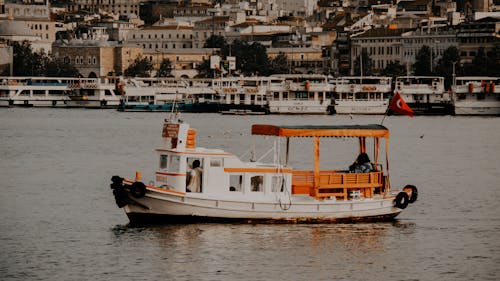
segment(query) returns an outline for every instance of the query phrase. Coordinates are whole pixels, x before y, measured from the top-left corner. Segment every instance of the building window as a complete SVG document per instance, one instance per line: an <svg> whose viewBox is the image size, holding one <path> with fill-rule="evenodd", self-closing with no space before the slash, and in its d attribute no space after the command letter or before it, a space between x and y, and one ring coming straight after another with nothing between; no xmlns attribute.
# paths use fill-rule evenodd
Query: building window
<svg viewBox="0 0 500 281"><path fill-rule="evenodd" d="M93 64L97 64L97 59L94 55L93 60Z"/></svg>

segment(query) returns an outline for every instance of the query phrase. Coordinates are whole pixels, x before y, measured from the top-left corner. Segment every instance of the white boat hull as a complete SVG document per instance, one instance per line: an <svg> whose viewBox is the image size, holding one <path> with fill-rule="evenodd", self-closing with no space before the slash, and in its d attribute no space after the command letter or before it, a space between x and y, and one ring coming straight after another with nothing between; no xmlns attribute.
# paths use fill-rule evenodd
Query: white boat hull
<svg viewBox="0 0 500 281"><path fill-rule="evenodd" d="M328 109L330 105L330 101L319 102L321 101L303 101L298 100L294 101L269 101L269 112L273 114L327 114L329 113Z"/></svg>
<svg viewBox="0 0 500 281"><path fill-rule="evenodd" d="M335 101L335 112L338 114L385 114L388 106L388 101Z"/></svg>
<svg viewBox="0 0 500 281"><path fill-rule="evenodd" d="M455 102L455 114L458 115L500 115L500 101L492 101L486 102Z"/></svg>
<svg viewBox="0 0 500 281"><path fill-rule="evenodd" d="M172 194L148 189L146 195L140 199L129 197L129 204L123 207L131 222L139 223L153 221L162 223L223 220L236 221L309 222L326 222L372 220L384 220L391 219L398 215L402 210L394 206L394 197L352 200L346 201L324 200L303 200L295 198L290 202L283 203L275 202L257 202L208 199L197 196Z"/></svg>

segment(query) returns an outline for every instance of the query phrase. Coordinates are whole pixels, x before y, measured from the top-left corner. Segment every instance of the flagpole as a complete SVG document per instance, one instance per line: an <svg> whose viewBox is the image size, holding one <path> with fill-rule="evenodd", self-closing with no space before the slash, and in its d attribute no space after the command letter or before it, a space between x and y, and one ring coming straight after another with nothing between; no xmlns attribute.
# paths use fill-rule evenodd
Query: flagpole
<svg viewBox="0 0 500 281"><path fill-rule="evenodd" d="M389 110L389 106L391 105L388 105L388 106L385 113L384 112L384 116L382 120L381 121L380 125L383 125L383 123L388 114Z"/></svg>

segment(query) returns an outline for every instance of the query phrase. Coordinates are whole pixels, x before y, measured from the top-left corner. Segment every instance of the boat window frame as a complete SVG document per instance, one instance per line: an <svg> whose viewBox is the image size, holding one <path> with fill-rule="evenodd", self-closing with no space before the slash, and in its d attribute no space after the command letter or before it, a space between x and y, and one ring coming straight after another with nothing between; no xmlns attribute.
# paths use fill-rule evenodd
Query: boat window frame
<svg viewBox="0 0 500 281"><path fill-rule="evenodd" d="M168 170L168 162L170 157L167 157L170 155L166 154L160 154L159 161L159 168L162 170Z"/></svg>
<svg viewBox="0 0 500 281"><path fill-rule="evenodd" d="M244 187L244 174L240 173L231 173L233 174L229 174L228 185L228 191L237 193L235 192L243 193ZM232 178L234 177L238 177L239 175L239 187L235 186L234 187L236 189L232 190L231 191L231 187L233 187L232 183Z"/></svg>
<svg viewBox="0 0 500 281"><path fill-rule="evenodd" d="M284 185L285 179L284 175L275 174L271 176L271 192L274 193L283 193L284 191ZM279 190L279 187L281 183L281 190ZM274 187L276 186L277 188ZM278 180L279 178L279 182Z"/></svg>
<svg viewBox="0 0 500 281"><path fill-rule="evenodd" d="M254 175L250 175L250 192L255 193L264 193L265 176L262 174L252 174ZM256 181L254 181L254 178L259 178L260 176L260 180ZM258 187L255 189L253 188Z"/></svg>
<svg viewBox="0 0 500 281"><path fill-rule="evenodd" d="M169 170L167 171L174 173L180 173L181 169L181 164L182 160L180 155L171 155L170 160L168 166L169 166Z"/></svg>

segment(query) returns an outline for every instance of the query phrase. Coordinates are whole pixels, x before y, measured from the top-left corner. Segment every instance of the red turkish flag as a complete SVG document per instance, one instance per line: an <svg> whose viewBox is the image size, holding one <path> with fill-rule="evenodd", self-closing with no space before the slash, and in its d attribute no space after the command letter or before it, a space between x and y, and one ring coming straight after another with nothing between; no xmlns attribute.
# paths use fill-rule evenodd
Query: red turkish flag
<svg viewBox="0 0 500 281"><path fill-rule="evenodd" d="M389 106L389 109L395 112L412 117L414 116L414 112L413 111L405 102L402 98L400 94L397 92L395 96L393 98Z"/></svg>

